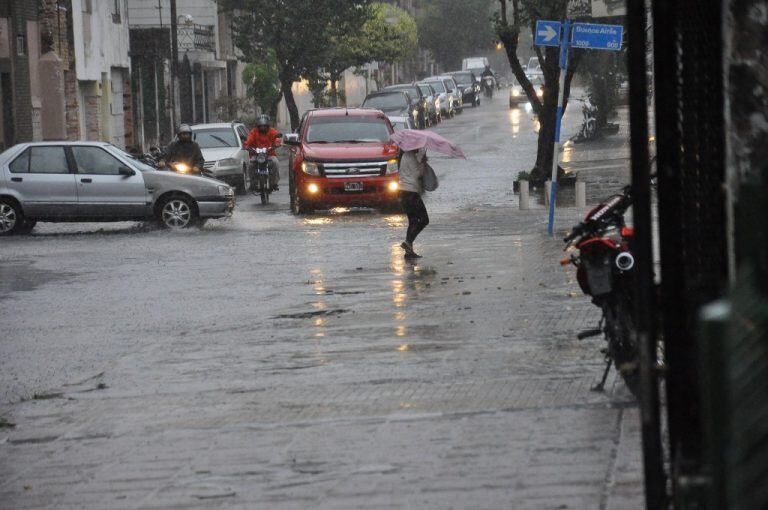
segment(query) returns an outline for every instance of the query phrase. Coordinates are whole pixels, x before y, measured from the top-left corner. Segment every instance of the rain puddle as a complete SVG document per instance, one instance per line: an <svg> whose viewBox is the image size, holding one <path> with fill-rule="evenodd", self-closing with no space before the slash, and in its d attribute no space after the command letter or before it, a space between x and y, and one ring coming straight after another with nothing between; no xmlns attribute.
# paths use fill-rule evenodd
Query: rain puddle
<svg viewBox="0 0 768 510"><path fill-rule="evenodd" d="M12 293L22 291L32 291L43 285L54 282L65 280L74 276L75 274L34 268L32 262L21 261L17 262L3 263L0 267L0 299L6 298Z"/></svg>

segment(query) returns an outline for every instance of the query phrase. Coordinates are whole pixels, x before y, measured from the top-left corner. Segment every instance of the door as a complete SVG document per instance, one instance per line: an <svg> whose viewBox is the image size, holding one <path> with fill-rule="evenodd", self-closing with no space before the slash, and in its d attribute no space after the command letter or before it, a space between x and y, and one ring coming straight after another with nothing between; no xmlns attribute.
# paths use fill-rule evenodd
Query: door
<svg viewBox="0 0 768 510"><path fill-rule="evenodd" d="M58 218L76 215L77 205L77 192L75 182L75 177L70 170L64 147L60 146L33 146L28 148L9 164L10 177L7 184L12 189L16 191L21 200L25 214L32 217L39 218L47 217Z"/></svg>
<svg viewBox="0 0 768 510"><path fill-rule="evenodd" d="M72 146L71 149L77 172L76 177L78 201L78 212L80 216L98 219L139 219L145 217L147 210L147 193L141 172L134 170L101 147L91 146ZM135 172L134 175L121 175L121 169Z"/></svg>

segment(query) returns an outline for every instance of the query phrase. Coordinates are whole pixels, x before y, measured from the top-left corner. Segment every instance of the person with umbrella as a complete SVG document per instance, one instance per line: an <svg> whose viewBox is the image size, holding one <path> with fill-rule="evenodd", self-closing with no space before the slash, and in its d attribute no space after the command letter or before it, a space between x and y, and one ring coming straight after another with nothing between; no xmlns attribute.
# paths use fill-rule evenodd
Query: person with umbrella
<svg viewBox="0 0 768 510"><path fill-rule="evenodd" d="M429 223L429 216L425 205L422 199L422 195L425 190L425 181L432 181L426 189L433 192L437 187L437 181L434 172L428 164L426 149L430 148L449 155L465 158L463 152L453 143L431 131L402 130L394 133L391 137L392 141L403 151L400 162L399 177L400 200L409 221L405 241L400 245L405 251L405 257L411 259L420 257L413 248L413 243L417 237Z"/></svg>

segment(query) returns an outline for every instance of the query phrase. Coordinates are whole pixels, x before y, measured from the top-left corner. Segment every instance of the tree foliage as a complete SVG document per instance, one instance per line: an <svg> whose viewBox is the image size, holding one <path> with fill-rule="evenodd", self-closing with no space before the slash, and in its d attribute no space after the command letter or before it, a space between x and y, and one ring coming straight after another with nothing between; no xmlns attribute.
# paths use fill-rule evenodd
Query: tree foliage
<svg viewBox="0 0 768 510"><path fill-rule="evenodd" d="M267 112L271 115L275 115L278 104L282 97L279 74L279 70L275 56L273 51L266 51L264 59L247 64L244 70L243 76L243 80L247 88L247 94L257 106L259 106L262 112Z"/></svg>
<svg viewBox="0 0 768 510"><path fill-rule="evenodd" d="M347 20L358 18L361 7L370 4L369 0L314 0L310 2L302 0L220 0L222 8L231 11L236 44L249 62L260 62L273 54L277 64L282 93L289 111L292 128L297 127L299 122L298 109L292 91L292 84L303 77L310 76L323 66L327 50L332 44L330 27L344 25Z"/></svg>
<svg viewBox="0 0 768 510"><path fill-rule="evenodd" d="M494 38L491 16L492 1L487 0L428 0L418 17L418 33L424 47L430 51L437 62L445 68L459 68L462 58L469 57L479 50L488 49L492 43ZM460 30L455 29L460 26Z"/></svg>

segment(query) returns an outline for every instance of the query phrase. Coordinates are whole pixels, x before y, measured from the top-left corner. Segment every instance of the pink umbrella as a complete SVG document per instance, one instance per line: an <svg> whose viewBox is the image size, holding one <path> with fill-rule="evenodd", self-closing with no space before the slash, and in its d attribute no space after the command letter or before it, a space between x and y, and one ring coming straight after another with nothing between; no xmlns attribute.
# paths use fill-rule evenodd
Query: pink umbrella
<svg viewBox="0 0 768 510"><path fill-rule="evenodd" d="M403 151L417 150L425 147L447 155L466 159L465 155L457 145L432 131L426 130L413 130L408 129L395 132L390 139Z"/></svg>

